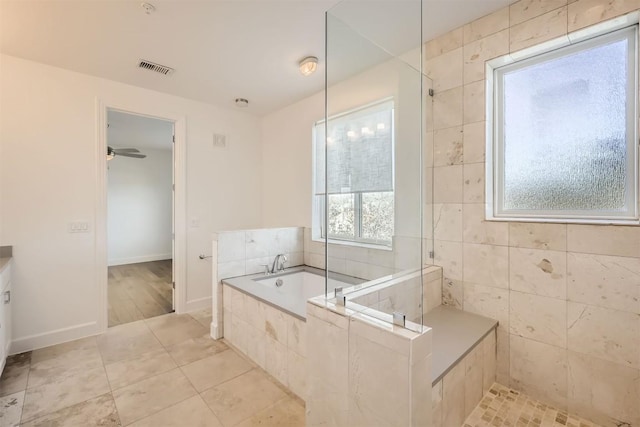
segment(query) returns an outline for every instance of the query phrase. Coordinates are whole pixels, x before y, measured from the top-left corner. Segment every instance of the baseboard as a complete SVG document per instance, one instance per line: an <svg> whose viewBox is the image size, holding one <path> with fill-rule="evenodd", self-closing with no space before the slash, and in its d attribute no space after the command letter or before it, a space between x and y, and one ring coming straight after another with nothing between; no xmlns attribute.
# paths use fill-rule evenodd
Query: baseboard
<svg viewBox="0 0 640 427"><path fill-rule="evenodd" d="M204 309L211 308L212 306L212 297L206 297L198 299L189 301L186 302L185 313L191 312Z"/></svg>
<svg viewBox="0 0 640 427"><path fill-rule="evenodd" d="M13 340L10 347L10 354L17 354L42 348L99 334L100 332L97 321L87 323L59 329L39 334L31 335L26 337Z"/></svg>
<svg viewBox="0 0 640 427"><path fill-rule="evenodd" d="M114 266L147 262L165 260L172 259L172 254L167 254L146 255L134 257L124 258L120 258L112 259L108 260L108 266Z"/></svg>

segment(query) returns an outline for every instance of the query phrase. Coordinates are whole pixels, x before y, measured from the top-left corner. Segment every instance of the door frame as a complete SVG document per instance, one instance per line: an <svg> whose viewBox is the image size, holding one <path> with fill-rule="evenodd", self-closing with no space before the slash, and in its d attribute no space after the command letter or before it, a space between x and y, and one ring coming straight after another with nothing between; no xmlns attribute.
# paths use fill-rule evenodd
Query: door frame
<svg viewBox="0 0 640 427"><path fill-rule="evenodd" d="M154 106L130 105L108 101L96 98L96 147L95 156L97 171L96 181L97 191L96 210L95 214L96 258L95 262L99 295L98 302L98 325L101 333L108 329L108 264L107 219L107 161L106 157L107 147L107 116L108 110L149 117L173 122L175 138L173 150L174 196L174 210L173 214L174 230L174 284L175 313L183 313L186 308L186 286L187 282L186 267L187 244L186 237L186 117Z"/></svg>

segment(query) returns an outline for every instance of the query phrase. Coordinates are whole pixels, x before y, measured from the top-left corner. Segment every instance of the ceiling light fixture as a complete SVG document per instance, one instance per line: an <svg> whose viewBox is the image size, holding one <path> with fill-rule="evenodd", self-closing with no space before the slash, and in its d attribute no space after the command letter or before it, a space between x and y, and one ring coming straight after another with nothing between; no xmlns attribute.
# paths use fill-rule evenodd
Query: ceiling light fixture
<svg viewBox="0 0 640 427"><path fill-rule="evenodd" d="M149 15L155 11L155 7L151 4L146 2L142 2L144 3L141 3L141 6L144 10L145 14Z"/></svg>
<svg viewBox="0 0 640 427"><path fill-rule="evenodd" d="M311 75L315 72L317 68L318 58L314 56L308 56L299 61L299 69L302 75L307 76Z"/></svg>
<svg viewBox="0 0 640 427"><path fill-rule="evenodd" d="M249 103L250 102L246 99L242 98L236 98L235 101L236 106L240 108L244 108L248 107Z"/></svg>

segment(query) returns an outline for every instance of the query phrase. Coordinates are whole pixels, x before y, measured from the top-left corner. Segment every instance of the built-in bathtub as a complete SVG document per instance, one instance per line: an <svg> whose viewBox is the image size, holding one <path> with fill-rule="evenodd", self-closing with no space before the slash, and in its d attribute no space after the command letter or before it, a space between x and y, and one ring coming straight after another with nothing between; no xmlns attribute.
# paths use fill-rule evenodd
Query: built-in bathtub
<svg viewBox="0 0 640 427"><path fill-rule="evenodd" d="M223 335L228 342L246 355L301 398L305 399L307 395L306 350L306 300L325 293L325 271L307 266L289 268L281 273L267 275L257 274L226 279L222 280L223 312ZM330 293L337 287L349 287L363 282L364 280L332 273L328 283L328 289ZM281 286L275 286L278 280L282 281Z"/></svg>
<svg viewBox="0 0 640 427"><path fill-rule="evenodd" d="M341 286L348 292L347 311L372 315L386 322L391 322L391 311L402 311L412 318L411 303L423 295L422 307L427 311L421 319L433 332L432 352L429 376L423 380L431 389L433 426L449 426L462 421L481 399L482 395L495 381L496 345L496 321L441 305L442 269L431 266L417 272L411 272L360 285L361 280L339 275L331 276L328 288L330 295L335 287ZM307 359L307 300L325 292L324 270L304 266L290 269L282 273L271 275L257 274L222 280L224 338L305 401L309 398ZM416 331L422 326L408 322L408 328ZM423 289L420 293L413 288L420 283Z"/></svg>

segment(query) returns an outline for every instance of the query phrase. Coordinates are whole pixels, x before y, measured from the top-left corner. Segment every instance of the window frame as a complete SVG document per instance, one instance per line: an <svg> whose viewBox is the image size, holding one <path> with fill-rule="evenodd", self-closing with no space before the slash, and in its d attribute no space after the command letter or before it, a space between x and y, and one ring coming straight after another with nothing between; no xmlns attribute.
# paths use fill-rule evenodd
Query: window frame
<svg viewBox="0 0 640 427"><path fill-rule="evenodd" d="M324 240L334 243L388 250L392 250L393 240L385 241L362 238L362 192L344 193L338 193L344 195L351 194L354 198L354 237L328 234L326 216L326 202L329 195L325 190L325 194L319 195L315 193L316 181L316 168L317 164L316 153L317 134L316 130L317 126L326 123L327 119L321 119L313 123L312 138L312 210L312 239L317 241ZM391 162L392 170L394 209L393 229L396 229L395 204L396 191L395 183L395 102L393 97L388 97L362 105L329 117L328 120L339 118L380 105L391 103L391 127L390 131L392 150L392 157Z"/></svg>
<svg viewBox="0 0 640 427"><path fill-rule="evenodd" d="M639 224L638 191L638 93L640 87L638 80L638 12L620 18L605 22L521 51L488 61L486 65L487 120L486 125L486 216L487 220L502 221L575 223L608 224ZM563 211L559 213L549 210L503 210L504 181L504 142L502 117L503 93L502 77L507 72L523 68L600 46L615 40L626 39L630 42L627 53L630 79L627 83L627 112L626 123L627 131L626 142L628 158L626 184L631 186L630 191L625 195L627 210L618 214L612 211L596 210L591 214L586 211Z"/></svg>

